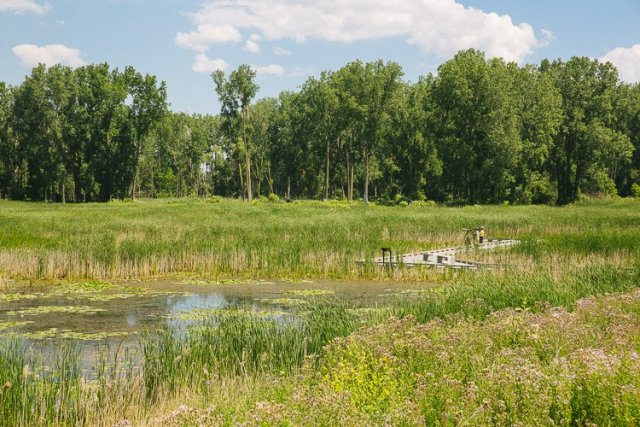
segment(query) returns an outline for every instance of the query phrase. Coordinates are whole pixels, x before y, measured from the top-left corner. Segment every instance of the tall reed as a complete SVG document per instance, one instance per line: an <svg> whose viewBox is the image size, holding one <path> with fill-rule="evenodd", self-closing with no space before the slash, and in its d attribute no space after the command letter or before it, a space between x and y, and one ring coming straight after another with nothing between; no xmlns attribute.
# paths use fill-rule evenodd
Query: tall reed
<svg viewBox="0 0 640 427"><path fill-rule="evenodd" d="M463 229L484 224L489 237L516 237L525 243L504 257L506 262L518 266L526 264L548 264L558 257L566 257L570 263L588 255L604 262L613 257L632 258L638 256L640 249L635 243L640 230L638 201L593 202L561 208L542 206L470 206L462 208L427 207L388 207L338 202L264 203L248 204L228 199L214 204L192 199L180 201L146 200L128 204L59 205L0 201L0 272L12 277L39 278L119 278L185 274L205 276L371 279L392 277L396 280L425 280L438 273L420 269L396 271L391 274L376 268L360 267L355 261L370 258L379 253L381 247L391 247L396 253L461 244Z"/></svg>

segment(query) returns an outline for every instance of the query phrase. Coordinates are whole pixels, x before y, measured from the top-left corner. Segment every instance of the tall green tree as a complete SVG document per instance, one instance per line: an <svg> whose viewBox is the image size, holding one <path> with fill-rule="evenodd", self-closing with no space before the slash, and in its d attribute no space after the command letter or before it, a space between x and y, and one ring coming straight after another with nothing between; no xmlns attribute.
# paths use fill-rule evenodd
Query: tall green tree
<svg viewBox="0 0 640 427"><path fill-rule="evenodd" d="M512 68L512 72L516 75L516 95L518 99L519 106L518 110L522 148L517 159L514 187L511 197L511 202L528 203L549 203L555 201L556 196L549 175L549 161L552 151L554 138L558 131L562 118L562 97L549 75L541 72L534 66L526 66L522 68Z"/></svg>
<svg viewBox="0 0 640 427"><path fill-rule="evenodd" d="M614 105L615 113L615 128L628 137L633 147L633 152L632 161L618 170L616 182L623 195L628 195L632 194L631 188L635 184L640 186L640 84L631 85L627 84L620 84Z"/></svg>
<svg viewBox="0 0 640 427"><path fill-rule="evenodd" d="M140 157L144 149L143 144L155 124L159 122L166 113L168 108L167 103L167 99L166 86L165 82L158 82L156 77L148 74L144 76L136 71L131 67L125 68L125 75L128 81L129 89L129 93L132 99L129 109L129 115L135 130L135 145L134 156L131 162L131 173L132 179L131 192L131 196L135 201L136 193L136 186L138 178L138 165L140 161Z"/></svg>
<svg viewBox="0 0 640 427"><path fill-rule="evenodd" d="M302 106L301 95L297 93L285 91L280 93L278 100L278 107L273 117L270 132L273 142L270 162L274 177L274 190L289 199L292 195L292 183L295 187L300 172L300 166L306 161L300 142L300 131L303 127L301 117Z"/></svg>
<svg viewBox="0 0 640 427"><path fill-rule="evenodd" d="M49 200L53 197L51 193L56 181L56 175L59 158L56 152L57 147L55 143L55 113L48 96L47 79L47 71L44 65L37 66L15 92L13 107L13 127L18 143L16 147L17 153L20 160L15 171L19 183L14 192L14 197L21 198L25 197L34 200Z"/></svg>
<svg viewBox="0 0 640 427"><path fill-rule="evenodd" d="M389 197L399 194L418 199L424 198L429 191L434 189L435 179L442 174L442 163L439 157L433 136L433 109L430 103L431 80L428 78L419 80L416 84L404 84L399 94L395 99L390 110L391 121L389 127L390 131L383 147L382 160L386 191L385 195Z"/></svg>
<svg viewBox="0 0 640 427"><path fill-rule="evenodd" d="M251 154L251 149L247 135L248 111L251 101L256 96L259 86L254 82L256 75L256 71L252 70L250 66L244 64L239 66L237 70L231 72L228 79L225 78L224 72L219 70L213 73L212 76L221 105L221 113L229 121L233 121L240 113L242 134L242 144L241 148L245 163L246 191L248 201L252 201ZM227 128L232 131L236 128L231 124Z"/></svg>
<svg viewBox="0 0 640 427"><path fill-rule="evenodd" d="M0 82L0 199L7 196L12 186L12 179L14 167L14 154L13 139L11 135L11 129L10 125L12 117L11 112L11 106L12 98L10 89L4 82Z"/></svg>
<svg viewBox="0 0 640 427"><path fill-rule="evenodd" d="M254 166L253 171L256 187L255 191L257 196L260 197L263 183L267 184L269 194L273 193L273 181L271 167L271 153L274 140L271 134L271 123L278 107L277 100L270 98L266 98L257 102L250 108L249 122L251 146L253 151Z"/></svg>
<svg viewBox="0 0 640 427"><path fill-rule="evenodd" d="M433 81L432 91L434 111L435 138L439 141L438 150L444 164L441 185L448 197L474 203L499 201L507 197L509 189L513 186L515 165L522 145L519 129L517 99L514 95L515 81L508 65L497 59L487 61L480 51L468 50L459 53L439 68L438 75Z"/></svg>
<svg viewBox="0 0 640 427"><path fill-rule="evenodd" d="M401 79L403 72L400 66L394 62L385 63L381 60L364 64L359 61L352 62L335 73L334 77L338 93L338 98L343 111L350 122L348 126L355 145L359 148L364 168L363 193L363 200L366 205L369 200L370 166L372 156L376 155L388 129L385 125L388 121L389 108L401 85Z"/></svg>
<svg viewBox="0 0 640 427"><path fill-rule="evenodd" d="M330 185L330 174L332 146L337 143L338 133L338 98L334 87L331 80L332 77L330 73L322 73L320 79L310 78L303 86L301 92L303 103L305 120L308 124L307 129L310 133L313 145L319 148L324 158L324 167L322 172L324 176L323 191L323 197L326 201L329 197Z"/></svg>
<svg viewBox="0 0 640 427"><path fill-rule="evenodd" d="M576 200L580 190L591 192L608 192L615 191L615 186L611 177L611 168L620 163L624 163L630 160L632 149L629 138L614 128L614 100L619 83L617 71L610 63L602 64L596 60L575 57L567 62L558 60L552 63L545 62L541 65L543 72L550 73L562 96L562 123L554 141L553 163L558 184L558 203L565 204Z"/></svg>

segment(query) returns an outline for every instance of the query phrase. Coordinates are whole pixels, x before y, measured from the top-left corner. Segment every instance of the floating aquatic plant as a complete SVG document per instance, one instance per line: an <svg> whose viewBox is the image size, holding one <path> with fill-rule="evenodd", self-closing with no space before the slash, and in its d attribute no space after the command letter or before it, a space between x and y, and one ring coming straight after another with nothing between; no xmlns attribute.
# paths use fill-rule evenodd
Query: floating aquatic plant
<svg viewBox="0 0 640 427"><path fill-rule="evenodd" d="M58 339L66 339L82 341L99 341L108 339L121 338L136 334L138 333L134 331L129 332L123 331L88 333L79 332L66 329L50 328L45 330L32 332L26 332L12 333L8 334L8 338L13 338L33 340Z"/></svg>
<svg viewBox="0 0 640 427"><path fill-rule="evenodd" d="M7 302L14 302L24 300L29 300L36 299L45 295L41 293L36 294L14 293L0 293L0 303Z"/></svg>
<svg viewBox="0 0 640 427"><path fill-rule="evenodd" d="M324 296L336 294L334 290L316 289L304 289L302 290L293 290L285 291L284 294L289 295L296 297L307 297Z"/></svg>
<svg viewBox="0 0 640 427"><path fill-rule="evenodd" d="M71 314L94 314L100 312L106 312L106 309L87 306L40 306L36 307L32 307L8 311L6 314L10 316L32 316L44 314L58 313Z"/></svg>
<svg viewBox="0 0 640 427"><path fill-rule="evenodd" d="M10 321L6 322L0 322L0 331L1 331L12 328L23 326L34 323L34 321Z"/></svg>

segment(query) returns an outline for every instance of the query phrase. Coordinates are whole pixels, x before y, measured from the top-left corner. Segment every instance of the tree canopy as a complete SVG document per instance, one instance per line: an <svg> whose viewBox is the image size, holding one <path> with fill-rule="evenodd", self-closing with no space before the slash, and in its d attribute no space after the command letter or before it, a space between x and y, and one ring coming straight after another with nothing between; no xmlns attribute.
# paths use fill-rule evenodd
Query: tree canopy
<svg viewBox="0 0 640 427"><path fill-rule="evenodd" d="M437 73L423 76L416 82L404 81L402 68L395 63L357 61L308 79L297 91L254 101L258 91L255 71L243 64L229 74L214 72L211 97L215 91L222 107L218 116L207 116L168 112L165 83L127 67L122 72L103 63L76 68L36 66L20 85L12 87L0 82L0 198L58 201L107 201L114 197L214 195L251 198L274 194L285 198L354 199L383 203L428 199L450 203L571 203L583 194L640 195L640 86L621 83L613 65L582 57L521 66L498 59L487 59L482 52L467 49L440 66Z"/></svg>

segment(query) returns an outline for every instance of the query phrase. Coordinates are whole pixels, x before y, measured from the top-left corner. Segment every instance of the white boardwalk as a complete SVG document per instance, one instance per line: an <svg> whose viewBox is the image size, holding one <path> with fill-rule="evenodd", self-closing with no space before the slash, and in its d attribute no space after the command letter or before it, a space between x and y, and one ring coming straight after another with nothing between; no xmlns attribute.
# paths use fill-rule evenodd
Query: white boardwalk
<svg viewBox="0 0 640 427"><path fill-rule="evenodd" d="M374 258L373 261L376 265L383 266L405 266L409 267L418 266L424 266L459 269L475 269L496 267L496 265L464 260L460 257L465 257L471 254L475 251L484 251L500 249L512 247L520 243L520 240L510 239L493 239L485 241L481 244L473 246L462 246L411 253L392 256L390 252L385 253L380 257Z"/></svg>

